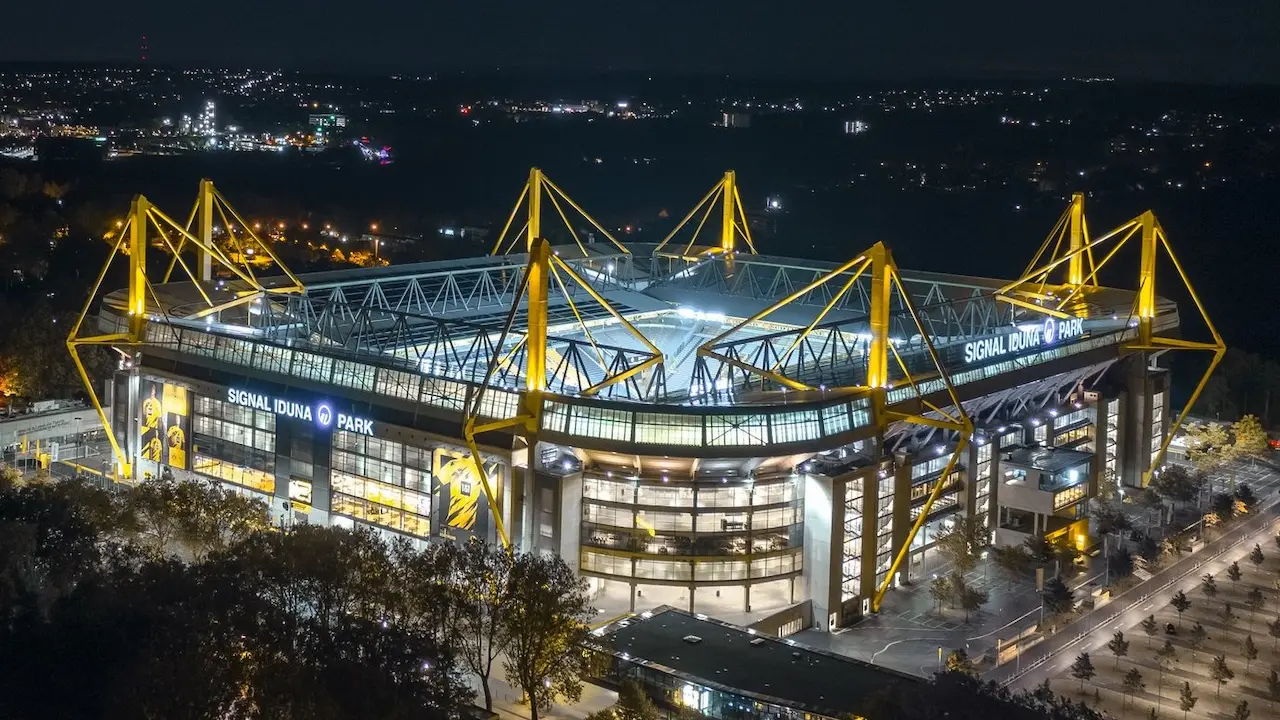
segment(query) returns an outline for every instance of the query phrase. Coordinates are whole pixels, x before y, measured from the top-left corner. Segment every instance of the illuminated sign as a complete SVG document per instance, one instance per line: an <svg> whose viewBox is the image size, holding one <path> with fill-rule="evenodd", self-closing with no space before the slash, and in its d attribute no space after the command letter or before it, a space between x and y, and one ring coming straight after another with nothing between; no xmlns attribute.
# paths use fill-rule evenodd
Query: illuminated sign
<svg viewBox="0 0 1280 720"><path fill-rule="evenodd" d="M335 426L339 429L365 435L373 435L372 420L335 411L327 404L322 402L312 405L230 387L227 392L227 402L232 404L273 413L277 415L315 423L326 430Z"/></svg>
<svg viewBox="0 0 1280 720"><path fill-rule="evenodd" d="M1028 326L1019 326L1016 332L1003 335L984 338L967 343L964 347L964 363L971 363L1021 352L1044 345L1051 345L1058 341L1072 339L1080 336L1084 333L1083 319L1079 318L1060 319L1047 318L1042 325Z"/></svg>

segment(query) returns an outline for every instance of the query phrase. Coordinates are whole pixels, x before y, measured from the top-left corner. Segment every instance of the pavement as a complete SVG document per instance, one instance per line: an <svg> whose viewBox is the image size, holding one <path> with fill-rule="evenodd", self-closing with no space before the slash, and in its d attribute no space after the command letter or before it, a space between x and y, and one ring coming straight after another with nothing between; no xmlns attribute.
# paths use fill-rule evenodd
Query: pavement
<svg viewBox="0 0 1280 720"><path fill-rule="evenodd" d="M974 659L995 647L997 639L1006 639L1040 620L1040 599L1032 580L1021 580L1011 584L986 560L980 560L977 568L965 574L970 586L989 592L989 602L965 621L963 611L945 607L940 615L929 591L929 582L935 574L941 576L951 572L950 565L938 564L913 585L897 589L887 596L881 612L864 619L854 626L829 633L807 630L791 637L798 642L914 675L929 677L939 669L939 648L943 648L943 659L952 649L963 648ZM1071 568L1068 584L1075 589L1102 582L1104 560L1095 557L1089 569Z"/></svg>
<svg viewBox="0 0 1280 720"><path fill-rule="evenodd" d="M995 647L997 640L1007 640L1040 620L1040 598L1030 578L1010 585L987 561L980 560L977 567L966 574L966 582L989 593L989 601L965 623L963 611L946 608L939 614L929 591L929 579L950 573L951 567L933 555L912 585L892 590L886 597L882 611L853 626L830 633L807 630L791 637L798 642L918 676L928 677L939 669L939 647L943 658L953 649L964 648L974 660ZM1263 462L1243 461L1234 468L1236 485L1247 483L1264 503L1270 501L1280 489L1280 469ZM1068 571L1068 585L1080 596L1105 583L1106 559L1099 554L1086 569L1073 568ZM1126 597L1147 592L1172 578L1167 569L1127 592ZM1005 667L1010 673L1033 662L1051 645L1043 643ZM1231 468L1214 477L1215 491L1224 491L1230 485ZM1105 613L1119 607L1115 600L1094 612ZM1222 546L1216 541L1209 544L1212 553ZM1070 629L1051 638L1060 641ZM996 673L989 679L1001 679L1007 676ZM1268 539L1263 547L1275 547ZM1085 627L1077 621L1071 627Z"/></svg>
<svg viewBox="0 0 1280 720"><path fill-rule="evenodd" d="M1017 688L1033 688L1045 679L1067 675L1068 667L1080 652L1104 653L1114 631L1129 631L1148 615L1164 610L1174 592L1181 589L1196 601L1199 597L1200 579L1206 572L1225 579L1225 568L1245 554L1256 543L1274 554L1275 545L1272 540L1280 513L1280 498L1273 492L1266 496L1259 510L1195 553L1154 574L1151 579L1135 586L1106 605L1080 616L1062 631L1036 646L1015 663L1006 664L987 673L984 678Z"/></svg>

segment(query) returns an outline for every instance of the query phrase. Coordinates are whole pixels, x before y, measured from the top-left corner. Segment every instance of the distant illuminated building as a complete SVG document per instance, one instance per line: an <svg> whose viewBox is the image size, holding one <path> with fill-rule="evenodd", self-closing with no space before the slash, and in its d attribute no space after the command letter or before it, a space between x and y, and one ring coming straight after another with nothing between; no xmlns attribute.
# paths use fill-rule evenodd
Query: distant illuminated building
<svg viewBox="0 0 1280 720"><path fill-rule="evenodd" d="M345 128L347 125L347 119L344 115L338 114L314 113L309 115L308 120L310 126L320 130L324 128Z"/></svg>
<svg viewBox="0 0 1280 720"><path fill-rule="evenodd" d="M846 134L857 135L865 132L870 128L866 122L859 120L846 120L844 123L844 133Z"/></svg>
<svg viewBox="0 0 1280 720"><path fill-rule="evenodd" d="M719 126L727 128L749 128L751 124L751 115L748 113L732 112L723 112Z"/></svg>

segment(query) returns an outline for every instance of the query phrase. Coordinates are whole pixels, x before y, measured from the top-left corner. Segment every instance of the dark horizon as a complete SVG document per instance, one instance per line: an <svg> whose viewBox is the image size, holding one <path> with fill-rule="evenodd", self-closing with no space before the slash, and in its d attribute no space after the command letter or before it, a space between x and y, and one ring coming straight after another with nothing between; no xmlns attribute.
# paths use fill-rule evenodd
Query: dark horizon
<svg viewBox="0 0 1280 720"><path fill-rule="evenodd" d="M496 69L560 73L590 72L731 74L750 77L835 78L894 82L936 78L1000 79L1102 76L1126 80L1269 85L1280 83L1280 5L1260 3L1244 7L1210 7L1194 0L1173 0L1153 10L1100 2L1079 2L1066 11L1001 2L977 11L934 0L905 6L860 6L822 2L794 4L744 0L730 7L688 6L664 0L633 7L565 0L551 7L445 2L424 5L388 1L357 6L318 0L301 13L284 4L220 5L194 22L154 0L130 0L106 15L85 0L69 0L56 16L35 5L15 5L0 32L0 62L139 62L144 40L148 62L171 66L251 67L418 72L481 71Z"/></svg>

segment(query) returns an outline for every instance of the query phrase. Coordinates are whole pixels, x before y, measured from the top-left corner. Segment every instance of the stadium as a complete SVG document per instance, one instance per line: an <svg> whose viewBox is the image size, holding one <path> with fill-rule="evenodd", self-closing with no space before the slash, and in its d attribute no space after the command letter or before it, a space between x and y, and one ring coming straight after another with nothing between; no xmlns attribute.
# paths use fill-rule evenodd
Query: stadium
<svg viewBox="0 0 1280 720"><path fill-rule="evenodd" d="M779 632L842 626L890 601L893 588L923 575L935 537L963 517L975 518L999 545L1036 537L1088 547L1087 501L1105 483L1141 488L1158 465L1183 412L1172 412L1168 373L1157 360L1171 350L1202 350L1221 358L1223 344L1190 291L1213 342L1182 340L1178 306L1156 293L1157 258L1167 258L1189 291L1191 286L1151 212L1092 238L1077 194L1019 279L978 278L899 269L882 243L841 264L756 254L734 174L728 172L662 243L622 244L535 168L490 256L397 266L261 277L239 259L255 251L276 258L207 180L185 225L136 197L112 258L129 264L129 287L100 292L107 267L67 344L74 356L85 345L114 346L122 358L104 404L85 377L113 445L117 475L134 482L172 472L209 479L268 501L276 522L368 527L419 543L475 537L563 557L592 587L597 608L615 614L666 604L745 624L774 617ZM1130 289L1100 286L1098 271L1129 242L1140 246L1140 275Z"/></svg>

